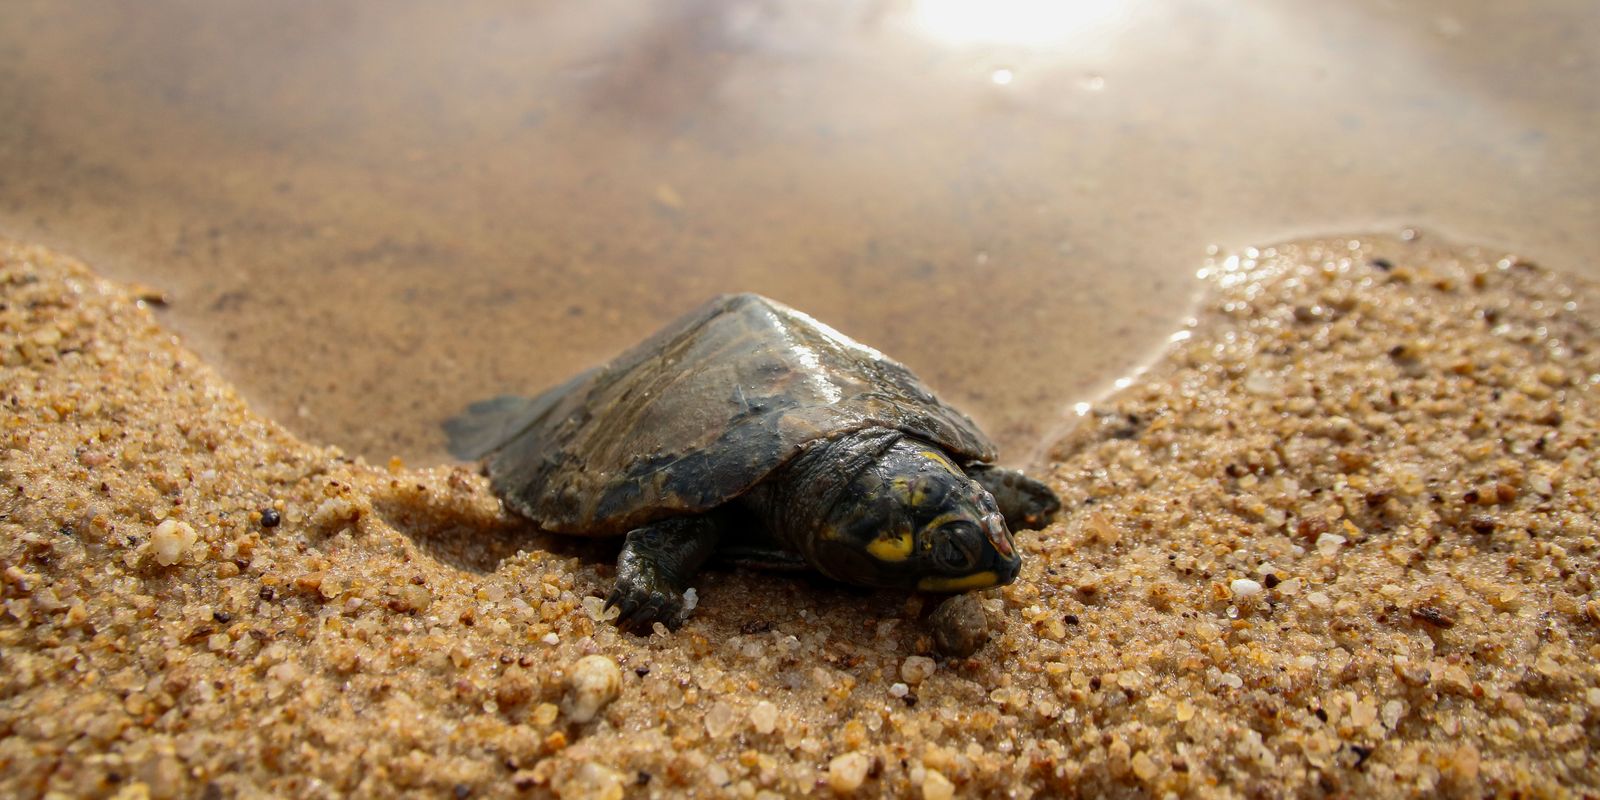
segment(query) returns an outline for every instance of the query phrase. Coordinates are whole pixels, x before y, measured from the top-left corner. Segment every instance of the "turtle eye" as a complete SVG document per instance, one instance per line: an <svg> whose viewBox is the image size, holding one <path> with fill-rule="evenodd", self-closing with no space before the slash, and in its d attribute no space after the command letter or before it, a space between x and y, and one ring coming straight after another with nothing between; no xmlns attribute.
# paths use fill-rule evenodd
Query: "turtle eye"
<svg viewBox="0 0 1600 800"><path fill-rule="evenodd" d="M963 571L972 569L977 563L979 532L977 526L970 522L963 521L949 523L940 527L933 554L936 564L944 569L952 571Z"/></svg>

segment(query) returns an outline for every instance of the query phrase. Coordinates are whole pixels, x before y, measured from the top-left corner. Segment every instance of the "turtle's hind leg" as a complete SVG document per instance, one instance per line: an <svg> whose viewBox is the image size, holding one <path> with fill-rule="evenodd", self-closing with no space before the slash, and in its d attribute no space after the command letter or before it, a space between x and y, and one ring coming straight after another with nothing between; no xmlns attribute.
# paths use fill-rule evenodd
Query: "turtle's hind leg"
<svg viewBox="0 0 1600 800"><path fill-rule="evenodd" d="M986 464L969 464L962 469L967 475L977 481L994 497L1002 515L1011 529L1039 529L1048 524L1060 507L1060 501L1047 485L1018 471Z"/></svg>
<svg viewBox="0 0 1600 800"><path fill-rule="evenodd" d="M689 580L696 574L715 548L720 535L720 525L713 515L664 519L629 532L618 560L616 582L605 606L618 608L620 613L616 621L617 627L641 633L647 632L657 620L674 629L683 622L684 592L689 586Z"/></svg>

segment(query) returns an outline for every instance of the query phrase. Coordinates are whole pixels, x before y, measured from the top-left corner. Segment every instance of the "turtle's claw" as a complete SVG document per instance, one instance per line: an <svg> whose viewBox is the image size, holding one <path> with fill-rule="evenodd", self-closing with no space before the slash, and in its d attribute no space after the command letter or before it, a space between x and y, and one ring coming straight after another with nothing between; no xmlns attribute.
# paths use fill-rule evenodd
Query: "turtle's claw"
<svg viewBox="0 0 1600 800"><path fill-rule="evenodd" d="M616 607L620 613L614 621L618 628L646 636L655 622L661 622L674 630L681 622L683 599L675 593L620 580L606 601L606 607Z"/></svg>

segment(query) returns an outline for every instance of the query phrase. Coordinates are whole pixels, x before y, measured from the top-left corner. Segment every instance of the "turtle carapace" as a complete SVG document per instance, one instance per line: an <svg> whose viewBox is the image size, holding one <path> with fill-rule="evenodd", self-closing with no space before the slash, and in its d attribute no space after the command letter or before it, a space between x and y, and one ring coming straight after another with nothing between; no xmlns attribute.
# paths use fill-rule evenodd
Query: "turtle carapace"
<svg viewBox="0 0 1600 800"><path fill-rule="evenodd" d="M1015 579L1021 563L1010 529L1043 527L1060 506L1047 485L995 464L995 446L966 415L940 401L907 368L792 308L752 293L718 297L609 362L532 398L502 397L476 404L446 424L452 452L462 458L484 458L493 489L509 508L551 532L587 536L626 536L609 605L620 608L619 626L646 630L655 620L674 626L681 621L684 592L696 571L715 552L742 563L777 568L810 568L855 585L957 592L1003 585Z"/></svg>

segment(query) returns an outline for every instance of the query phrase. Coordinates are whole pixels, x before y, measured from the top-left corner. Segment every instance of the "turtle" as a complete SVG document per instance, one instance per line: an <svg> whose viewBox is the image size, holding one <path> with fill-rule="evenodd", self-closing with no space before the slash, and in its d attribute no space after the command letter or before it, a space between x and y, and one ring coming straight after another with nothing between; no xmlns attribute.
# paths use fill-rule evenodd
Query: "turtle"
<svg viewBox="0 0 1600 800"><path fill-rule="evenodd" d="M713 553L742 565L785 570L811 569L836 580L861 586L955 593L1003 585L1015 580L1022 562L1010 529L1041 529L1061 507L1048 485L996 463L996 446L968 416L940 400L905 366L790 307L755 293L717 296L614 359L533 397L505 396L478 402L444 424L453 456L481 460L493 491L507 508L554 534L624 538L606 608L618 608L617 626L639 632L682 624L689 581Z"/></svg>

